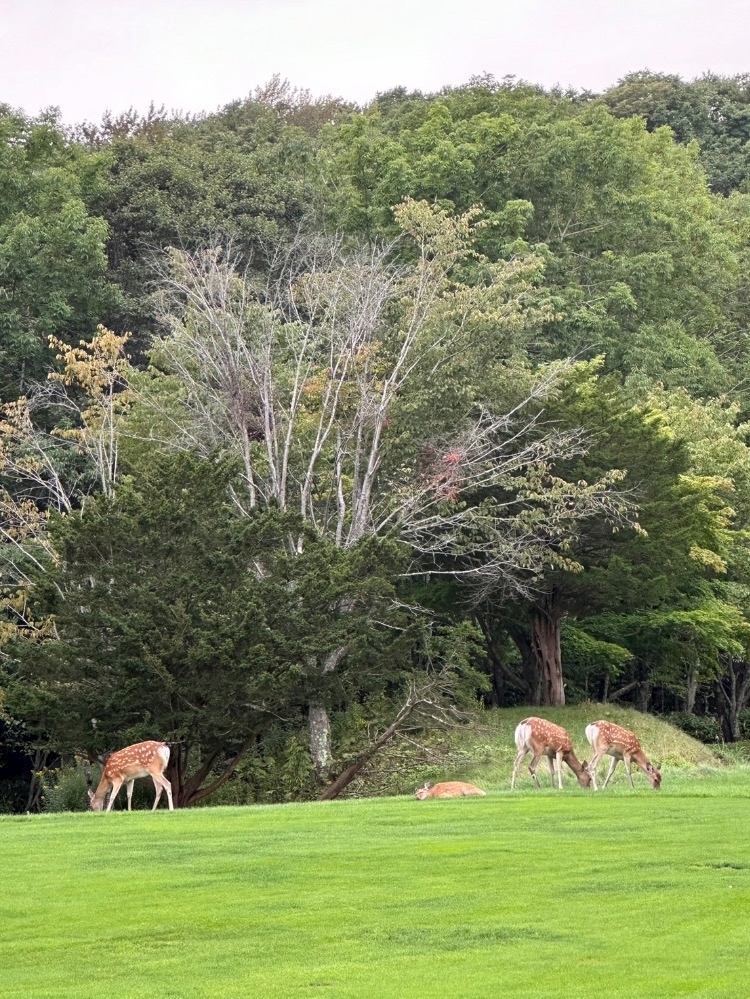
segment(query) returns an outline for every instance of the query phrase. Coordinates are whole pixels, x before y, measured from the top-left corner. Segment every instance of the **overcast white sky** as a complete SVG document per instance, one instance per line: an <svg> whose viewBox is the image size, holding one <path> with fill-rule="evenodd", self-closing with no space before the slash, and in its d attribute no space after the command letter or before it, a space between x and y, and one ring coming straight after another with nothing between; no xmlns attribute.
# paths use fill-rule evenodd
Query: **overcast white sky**
<svg viewBox="0 0 750 999"><path fill-rule="evenodd" d="M118 113L132 106L143 112L151 102L186 111L212 110L231 100L245 96L276 73L317 96L330 93L363 103L379 92L398 85L426 90L463 83L476 73L513 74L547 86L557 83L600 90L629 71L646 67L690 78L708 70L723 74L750 71L750 0L0 0L0 101L33 113L53 104L61 107L65 121L98 120L106 108Z"/></svg>

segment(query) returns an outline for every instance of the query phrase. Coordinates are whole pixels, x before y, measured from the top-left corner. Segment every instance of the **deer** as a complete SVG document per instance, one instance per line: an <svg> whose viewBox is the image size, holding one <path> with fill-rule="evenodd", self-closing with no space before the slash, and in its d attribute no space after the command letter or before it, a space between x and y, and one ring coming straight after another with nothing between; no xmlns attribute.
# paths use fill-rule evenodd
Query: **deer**
<svg viewBox="0 0 750 999"><path fill-rule="evenodd" d="M128 812L132 810L131 806L134 780L141 777L151 776L156 790L156 796L152 810L156 810L161 796L162 790L166 791L169 810L174 810L171 783L163 776L171 754L169 748L165 743L154 741L145 741L127 747L112 754L106 762L100 782L95 792L88 790L89 808L94 811L111 811L115 799L123 783L126 783Z"/></svg>
<svg viewBox="0 0 750 999"><path fill-rule="evenodd" d="M452 781L439 783L433 786L430 782L426 782L424 786L415 791L415 797L419 800L424 800L428 798L448 798L466 796L486 796L486 792L470 783L458 781Z"/></svg>
<svg viewBox="0 0 750 999"><path fill-rule="evenodd" d="M516 728L514 737L518 752L514 762L511 783L511 791L515 786L515 782L521 766L530 751L534 755L528 769L537 787L541 787L536 775L536 769L541 756L547 756L552 786L555 787L553 758L556 762L559 789L563 790L562 769L563 760L575 774L580 785L586 789L590 786L592 779L585 760L581 763L576 756L570 736L564 728L537 717L529 717L520 722Z"/></svg>
<svg viewBox="0 0 750 999"><path fill-rule="evenodd" d="M598 790L596 780L596 768L602 756L609 755L613 757L608 774L603 783L602 790L606 787L619 761L623 760L631 787L634 786L631 771L631 761L635 761L645 773L649 780L653 789L660 789L661 773L648 759L635 733L613 723L604 720L600 720L586 726L585 735L592 748L593 755L589 768L594 784L594 789Z"/></svg>

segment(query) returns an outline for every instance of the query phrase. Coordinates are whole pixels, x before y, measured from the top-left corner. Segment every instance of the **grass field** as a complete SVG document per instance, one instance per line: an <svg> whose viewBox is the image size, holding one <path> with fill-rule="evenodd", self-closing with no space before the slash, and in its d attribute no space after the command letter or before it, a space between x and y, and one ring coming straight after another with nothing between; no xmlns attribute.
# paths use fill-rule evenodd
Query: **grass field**
<svg viewBox="0 0 750 999"><path fill-rule="evenodd" d="M570 775L564 791L507 790L507 770L485 798L418 802L410 798L149 813L78 814L0 818L0 850L4 873L0 904L0 996L4 999L199 999L287 997L531 997L587 999L682 996L733 999L747 995L747 914L750 907L750 768L697 766L665 772L664 789L653 793L642 776L632 792L621 777L611 790L597 794L579 789Z"/></svg>

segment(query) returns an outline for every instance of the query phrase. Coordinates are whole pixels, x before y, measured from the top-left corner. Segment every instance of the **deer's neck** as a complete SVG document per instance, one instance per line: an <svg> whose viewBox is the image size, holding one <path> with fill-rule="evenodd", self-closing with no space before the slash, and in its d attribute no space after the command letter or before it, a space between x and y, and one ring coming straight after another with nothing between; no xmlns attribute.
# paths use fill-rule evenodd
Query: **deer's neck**
<svg viewBox="0 0 750 999"><path fill-rule="evenodd" d="M580 778L586 771L576 756L574 751L571 750L563 754L563 759L573 772Z"/></svg>
<svg viewBox="0 0 750 999"><path fill-rule="evenodd" d="M92 802L101 803L105 801L107 793L109 792L112 786L112 782L107 777L103 776L102 777L93 796Z"/></svg>

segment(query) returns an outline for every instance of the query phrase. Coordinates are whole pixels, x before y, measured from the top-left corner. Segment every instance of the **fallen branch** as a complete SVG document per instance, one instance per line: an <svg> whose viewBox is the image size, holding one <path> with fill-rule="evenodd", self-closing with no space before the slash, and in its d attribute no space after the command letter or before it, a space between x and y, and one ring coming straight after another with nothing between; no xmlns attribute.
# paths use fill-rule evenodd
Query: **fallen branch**
<svg viewBox="0 0 750 999"><path fill-rule="evenodd" d="M390 726L326 788L320 796L321 801L335 799L349 785L368 763L404 726L415 713L424 711L433 722L448 726L456 724L455 718L461 716L452 705L447 706L438 699L449 694L449 669L444 669L419 685L412 683L407 697Z"/></svg>

